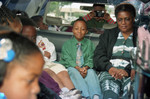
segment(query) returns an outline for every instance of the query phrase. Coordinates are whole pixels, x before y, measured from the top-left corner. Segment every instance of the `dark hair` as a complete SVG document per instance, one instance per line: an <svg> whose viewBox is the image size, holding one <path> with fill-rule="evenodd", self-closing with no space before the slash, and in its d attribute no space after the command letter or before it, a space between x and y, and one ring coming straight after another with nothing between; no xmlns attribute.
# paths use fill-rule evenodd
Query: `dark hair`
<svg viewBox="0 0 150 99"><path fill-rule="evenodd" d="M2 24L6 23L6 25L9 25L8 19L10 22L13 22L13 19L16 17L15 14L12 13L12 11L3 5L0 7L0 24Z"/></svg>
<svg viewBox="0 0 150 99"><path fill-rule="evenodd" d="M21 17L25 17L29 18L28 14L24 11L18 10L14 9L16 10L12 10L12 14L13 12L16 16Z"/></svg>
<svg viewBox="0 0 150 99"><path fill-rule="evenodd" d="M6 74L7 68L9 67L9 63L17 62L23 64L24 60L31 55L38 53L40 53L40 51L38 47L31 41L24 37L18 34L13 32L8 32L10 33L2 34L0 35L0 39L4 39L3 38L11 40L12 44L12 49L15 53L15 55L14 59L10 62L5 62L4 60L0 60L0 86L2 86L3 81Z"/></svg>
<svg viewBox="0 0 150 99"><path fill-rule="evenodd" d="M93 4L93 7L97 6L104 7L105 9L105 4Z"/></svg>
<svg viewBox="0 0 150 99"><path fill-rule="evenodd" d="M31 18L39 27L39 24L41 20L43 17L40 15L36 15L38 16L32 16Z"/></svg>
<svg viewBox="0 0 150 99"><path fill-rule="evenodd" d="M116 19L117 17L118 13L122 11L126 11L130 13L134 19L136 16L136 11L133 5L128 3L122 3L123 4L119 4L117 7L116 5L115 12Z"/></svg>
<svg viewBox="0 0 150 99"><path fill-rule="evenodd" d="M73 22L73 27L74 25L77 21L83 21L85 24L87 29L87 24L85 20L81 19L78 19Z"/></svg>
<svg viewBox="0 0 150 99"><path fill-rule="evenodd" d="M32 26L37 27L37 25L32 19L25 17L20 17L20 19L22 23L23 26Z"/></svg>

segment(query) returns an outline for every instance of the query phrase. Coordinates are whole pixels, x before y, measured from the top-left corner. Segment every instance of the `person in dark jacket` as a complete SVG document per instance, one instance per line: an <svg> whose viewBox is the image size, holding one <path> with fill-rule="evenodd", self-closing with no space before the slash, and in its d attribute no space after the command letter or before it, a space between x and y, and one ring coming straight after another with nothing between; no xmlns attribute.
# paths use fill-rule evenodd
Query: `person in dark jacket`
<svg viewBox="0 0 150 99"><path fill-rule="evenodd" d="M130 51L136 47L136 41L137 29L138 28L134 27L134 21L136 14L136 12L134 6L130 4L126 3L123 3L115 7L115 14L117 21L118 27L111 29L105 31L104 34L101 35L99 39L99 43L96 48L94 52L94 68L101 73L99 77L101 89L103 94L103 98L106 99L110 98L113 99L117 99L119 98L121 94L124 99L128 99L128 92L129 88L128 87L133 79L134 79L135 72L135 68L131 58Z"/></svg>

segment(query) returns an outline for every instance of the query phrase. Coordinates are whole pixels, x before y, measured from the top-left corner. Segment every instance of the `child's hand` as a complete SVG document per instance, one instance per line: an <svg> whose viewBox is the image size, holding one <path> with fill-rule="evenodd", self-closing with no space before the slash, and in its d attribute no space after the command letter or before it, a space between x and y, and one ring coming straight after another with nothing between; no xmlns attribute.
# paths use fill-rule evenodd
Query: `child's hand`
<svg viewBox="0 0 150 99"><path fill-rule="evenodd" d="M86 77L87 73L80 72L81 75L84 79Z"/></svg>
<svg viewBox="0 0 150 99"><path fill-rule="evenodd" d="M88 16L92 19L95 15L94 11L93 11L89 13Z"/></svg>
<svg viewBox="0 0 150 99"><path fill-rule="evenodd" d="M79 66L75 66L75 67L80 73L80 67Z"/></svg>
<svg viewBox="0 0 150 99"><path fill-rule="evenodd" d="M83 78L85 78L87 74L87 69L85 68L80 68L79 66L75 66L75 67L80 73Z"/></svg>
<svg viewBox="0 0 150 99"><path fill-rule="evenodd" d="M87 73L87 69L84 67L83 66L80 70L80 72L85 73Z"/></svg>
<svg viewBox="0 0 150 99"><path fill-rule="evenodd" d="M85 78L87 74L87 70L89 70L85 67L84 67L80 69L80 74L81 74L83 78Z"/></svg>
<svg viewBox="0 0 150 99"><path fill-rule="evenodd" d="M106 21L110 19L111 18L109 14L107 13L105 13L104 16L104 20L106 20Z"/></svg>
<svg viewBox="0 0 150 99"><path fill-rule="evenodd" d="M48 51L44 51L44 56L48 58L49 60L51 56L51 55Z"/></svg>

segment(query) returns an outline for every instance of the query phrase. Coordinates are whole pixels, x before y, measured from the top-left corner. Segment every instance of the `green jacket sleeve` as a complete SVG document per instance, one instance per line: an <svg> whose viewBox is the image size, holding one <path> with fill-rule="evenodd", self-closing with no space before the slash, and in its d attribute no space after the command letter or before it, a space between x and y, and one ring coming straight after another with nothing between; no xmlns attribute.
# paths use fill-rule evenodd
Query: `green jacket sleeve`
<svg viewBox="0 0 150 99"><path fill-rule="evenodd" d="M69 45L64 44L62 48L61 57L60 63L62 64L67 68L71 66L71 67L75 67L76 66L76 62L71 58L71 52L69 51L67 46Z"/></svg>

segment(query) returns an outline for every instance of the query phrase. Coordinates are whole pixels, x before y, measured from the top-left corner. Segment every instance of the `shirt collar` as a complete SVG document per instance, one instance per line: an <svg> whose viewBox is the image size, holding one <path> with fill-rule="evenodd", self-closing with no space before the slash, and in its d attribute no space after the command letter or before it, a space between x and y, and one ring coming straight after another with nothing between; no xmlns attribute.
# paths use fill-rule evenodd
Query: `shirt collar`
<svg viewBox="0 0 150 99"><path fill-rule="evenodd" d="M118 36L122 37L121 36L123 37L122 33L120 31ZM133 33L132 33L128 36L131 37L133 36Z"/></svg>
<svg viewBox="0 0 150 99"><path fill-rule="evenodd" d="M73 39L73 44L76 45L77 45L77 44L79 41L77 41L77 40L74 36ZM85 41L85 37L82 41L80 41L81 44L82 46Z"/></svg>

